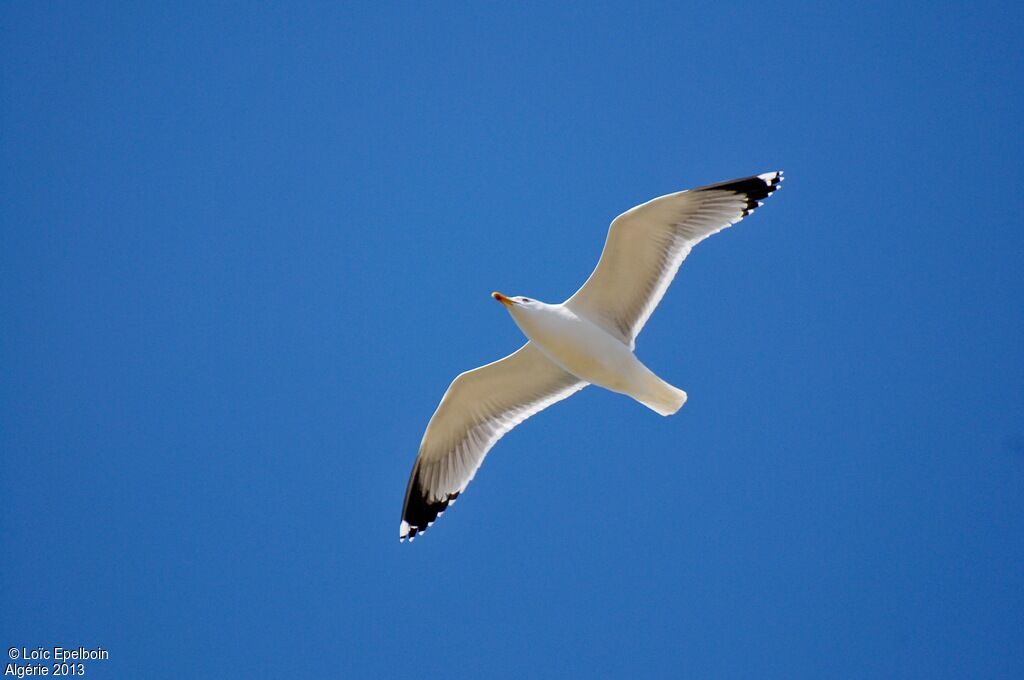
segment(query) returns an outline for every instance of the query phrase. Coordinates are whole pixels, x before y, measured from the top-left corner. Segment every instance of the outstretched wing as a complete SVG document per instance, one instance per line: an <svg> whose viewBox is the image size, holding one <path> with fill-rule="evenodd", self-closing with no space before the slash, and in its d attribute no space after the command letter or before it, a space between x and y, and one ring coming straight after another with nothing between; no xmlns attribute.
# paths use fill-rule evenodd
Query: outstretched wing
<svg viewBox="0 0 1024 680"><path fill-rule="evenodd" d="M588 385L549 360L533 343L527 342L523 347L505 358L461 374L452 382L427 426L407 487L400 528L400 540L411 539L427 529L462 492L472 479L487 453L497 440L521 422L552 404L565 398Z"/></svg>
<svg viewBox="0 0 1024 680"><path fill-rule="evenodd" d="M581 314L633 347L637 336L663 296L685 258L697 243L746 217L777 189L783 178L779 171L720 183L655 198L620 215L612 223L598 265L584 284L565 304L576 313Z"/></svg>

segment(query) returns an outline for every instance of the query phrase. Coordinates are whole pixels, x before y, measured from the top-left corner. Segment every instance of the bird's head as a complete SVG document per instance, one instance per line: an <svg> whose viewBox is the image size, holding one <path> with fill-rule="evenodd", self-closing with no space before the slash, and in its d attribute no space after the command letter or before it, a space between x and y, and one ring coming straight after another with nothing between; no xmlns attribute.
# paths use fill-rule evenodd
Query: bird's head
<svg viewBox="0 0 1024 680"><path fill-rule="evenodd" d="M504 305L512 313L533 309L541 305L542 303L522 296L508 297L496 291L492 293L492 297Z"/></svg>

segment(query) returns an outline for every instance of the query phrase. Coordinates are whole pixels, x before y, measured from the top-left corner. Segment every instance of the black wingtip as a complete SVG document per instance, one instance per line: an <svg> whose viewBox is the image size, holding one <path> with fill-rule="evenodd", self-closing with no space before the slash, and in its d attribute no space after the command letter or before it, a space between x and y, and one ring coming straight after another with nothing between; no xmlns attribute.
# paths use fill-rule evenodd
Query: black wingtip
<svg viewBox="0 0 1024 680"><path fill-rule="evenodd" d="M459 492L448 494L444 499L427 500L417 466L411 477L404 505L400 527L400 542L411 541L418 535L425 532L459 496Z"/></svg>
<svg viewBox="0 0 1024 680"><path fill-rule="evenodd" d="M744 196L746 200L746 205L741 216L746 217L756 209L769 196L777 190L784 179L783 171L775 171L740 179L732 180L700 188L698 191L714 190L719 191L730 191Z"/></svg>

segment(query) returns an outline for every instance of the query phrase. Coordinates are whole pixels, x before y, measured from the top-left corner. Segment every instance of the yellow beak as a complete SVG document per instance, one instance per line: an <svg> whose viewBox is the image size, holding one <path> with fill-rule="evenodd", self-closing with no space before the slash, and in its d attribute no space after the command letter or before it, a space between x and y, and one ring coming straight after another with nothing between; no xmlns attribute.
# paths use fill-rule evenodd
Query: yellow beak
<svg viewBox="0 0 1024 680"><path fill-rule="evenodd" d="M492 297L506 306L510 306L515 303L513 300L500 293L496 291L492 293Z"/></svg>

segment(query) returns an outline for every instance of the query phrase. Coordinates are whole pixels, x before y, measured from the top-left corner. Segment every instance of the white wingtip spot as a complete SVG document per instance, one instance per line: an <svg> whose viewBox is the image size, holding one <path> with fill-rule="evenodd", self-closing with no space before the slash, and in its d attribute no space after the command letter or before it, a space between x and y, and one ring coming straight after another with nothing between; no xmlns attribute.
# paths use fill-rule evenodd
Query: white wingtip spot
<svg viewBox="0 0 1024 680"><path fill-rule="evenodd" d="M400 541L404 541L407 538L410 531L410 525L404 519L400 526Z"/></svg>

